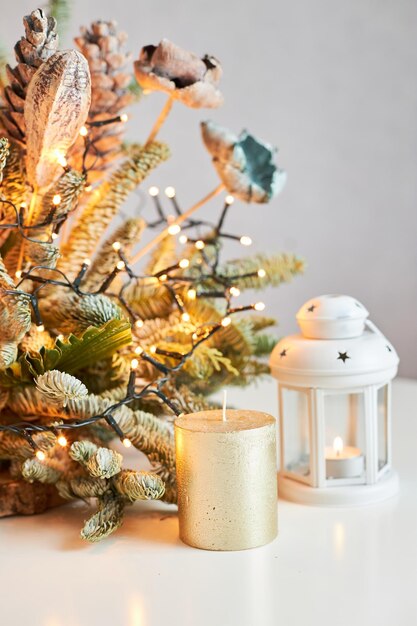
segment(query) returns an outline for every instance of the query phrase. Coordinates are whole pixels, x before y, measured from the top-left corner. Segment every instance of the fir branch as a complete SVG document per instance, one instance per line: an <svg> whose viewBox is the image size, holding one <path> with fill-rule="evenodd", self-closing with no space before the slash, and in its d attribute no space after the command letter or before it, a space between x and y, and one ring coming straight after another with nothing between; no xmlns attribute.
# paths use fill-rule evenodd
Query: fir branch
<svg viewBox="0 0 417 626"><path fill-rule="evenodd" d="M258 315L254 315L249 318L254 332L257 332L276 325L277 323L276 319L268 317Z"/></svg>
<svg viewBox="0 0 417 626"><path fill-rule="evenodd" d="M34 451L33 447L29 444L28 440L13 433L5 432L0 432L0 459L22 459L33 458ZM35 433L32 438L35 445L38 449L44 452L48 451L55 445L56 437L52 432L41 432L39 433Z"/></svg>
<svg viewBox="0 0 417 626"><path fill-rule="evenodd" d="M77 497L83 499L102 496L109 488L109 482L104 478L98 477L76 476L70 480L66 488L67 490L67 494L71 497Z"/></svg>
<svg viewBox="0 0 417 626"><path fill-rule="evenodd" d="M86 465L88 462L98 450L98 446L88 440L74 441L71 446L69 451L69 455L73 460L78 462L82 464L82 465Z"/></svg>
<svg viewBox="0 0 417 626"><path fill-rule="evenodd" d="M195 351L191 359L190 358L184 366L183 371L187 372L192 378L197 378L203 380L208 380L215 372L219 372L224 368L227 372L232 374L235 376L239 376L239 372L232 364L231 360L223 355L221 351L216 348L210 346L203 342Z"/></svg>
<svg viewBox="0 0 417 626"><path fill-rule="evenodd" d="M149 260L145 268L145 274L153 275L170 266L176 262L177 255L176 254L176 244L175 237L171 236L167 236L160 241L151 253Z"/></svg>
<svg viewBox="0 0 417 626"><path fill-rule="evenodd" d="M106 182L102 183L92 195L90 202L86 205L80 218L73 228L67 242L63 247L59 267L66 275L74 277L84 259L91 257L99 240L127 197L146 177L152 170L169 157L169 150L166 145L156 142L144 147L138 146L131 147L129 156Z"/></svg>
<svg viewBox="0 0 417 626"><path fill-rule="evenodd" d="M76 208L78 200L84 189L86 184L86 175L71 169L67 169L50 190L46 192L44 196L40 197L33 216L33 223L40 223L48 218L53 208L53 212L54 219L65 217ZM53 199L57 194L60 198L59 204L54 208Z"/></svg>
<svg viewBox="0 0 417 626"><path fill-rule="evenodd" d="M70 374L56 370L50 370L36 378L35 383L37 388L50 402L59 404L65 407L69 400L79 399L88 395L88 390L82 382Z"/></svg>
<svg viewBox="0 0 417 626"><path fill-rule="evenodd" d="M123 459L122 455L115 451L110 449L101 447L91 456L85 466L90 475L96 478L109 478L120 472Z"/></svg>
<svg viewBox="0 0 417 626"><path fill-rule="evenodd" d="M175 475L175 455L173 431L170 426L153 415L142 411L134 411L126 406L121 406L114 412L113 417L127 438L155 464L162 464L170 475ZM72 419L82 419L102 414L107 408L113 404L112 400L91 394L84 398L69 401L66 409L50 403L33 387L26 386L21 388L15 388L10 391L8 403L9 408L22 416L36 415L40 417L53 417L65 420ZM77 454L83 454L85 449L94 454L97 447L84 442L77 442L83 452ZM71 456L75 459L73 450L75 443L71 448Z"/></svg>
<svg viewBox="0 0 417 626"><path fill-rule="evenodd" d="M55 289L49 292L47 297L41 300L39 306L42 318L45 324L51 328L55 328L65 334L73 333L79 334L86 330L91 326L100 327L113 320L118 320L122 321L123 316L120 307L108 297L102 294L90 294L81 296L63 289Z"/></svg>
<svg viewBox="0 0 417 626"><path fill-rule="evenodd" d="M41 331L33 322L29 330L22 339L19 344L19 350L24 353L28 353L33 356L38 355L42 348L49 350L53 349L55 344L55 339L45 330Z"/></svg>
<svg viewBox="0 0 417 626"><path fill-rule="evenodd" d="M121 526L123 521L124 509L124 505L122 499L111 495L107 496L105 495L100 498L99 510L90 518L86 521L81 532L81 537L86 540L92 542L100 541L108 536Z"/></svg>
<svg viewBox="0 0 417 626"><path fill-rule="evenodd" d="M89 269L83 282L83 291L98 289L116 265L120 259L118 253L113 247L113 242L118 242L123 250L123 254L128 255L130 251L139 241L142 233L145 227L145 221L141 218L132 218L124 222L100 247Z"/></svg>
<svg viewBox="0 0 417 626"><path fill-rule="evenodd" d="M254 350L253 352L255 356L266 356L270 354L275 346L278 340L276 337L268 334L256 334L254 341Z"/></svg>
<svg viewBox="0 0 417 626"><path fill-rule="evenodd" d="M219 271L220 274L229 278L234 277L238 278L232 283L241 290L248 289L254 289L258 290L263 289L267 286L271 286L276 287L284 282L288 282L296 275L302 272L304 268L304 261L294 255L289 254L285 254L270 256L260 254L253 257L246 258L228 262ZM265 270L265 277L260 277L256 275L257 271L261 268ZM251 273L251 276L246 276L242 278L237 277Z"/></svg>
<svg viewBox="0 0 417 626"><path fill-rule="evenodd" d="M173 298L169 291L154 278L150 278L146 280L142 279L131 281L124 290L123 294L131 309L137 316L144 320L166 317L172 310Z"/></svg>
<svg viewBox="0 0 417 626"><path fill-rule="evenodd" d="M29 458L24 461L22 468L22 476L29 482L40 482L46 484L54 484L61 478L62 474L59 470L44 463L39 462L37 459Z"/></svg>
<svg viewBox="0 0 417 626"><path fill-rule="evenodd" d="M139 500L159 499L164 495L165 489L164 483L158 475L144 471L123 470L112 479L112 484L117 493L132 502Z"/></svg>
<svg viewBox="0 0 417 626"><path fill-rule="evenodd" d="M209 410L219 407L217 404L210 401L201 394L195 392L187 385L180 385L178 388L173 384L168 383L165 388L166 393L170 399L175 401L183 413L192 413Z"/></svg>

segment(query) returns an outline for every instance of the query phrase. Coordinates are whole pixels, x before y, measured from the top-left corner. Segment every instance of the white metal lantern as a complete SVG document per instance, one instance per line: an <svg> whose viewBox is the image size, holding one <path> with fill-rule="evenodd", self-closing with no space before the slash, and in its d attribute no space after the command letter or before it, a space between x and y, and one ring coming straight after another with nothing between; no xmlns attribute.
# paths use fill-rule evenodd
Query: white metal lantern
<svg viewBox="0 0 417 626"><path fill-rule="evenodd" d="M302 306L296 317L302 333L282 339L273 350L270 361L273 376L278 380L280 439L280 457L279 490L280 496L298 502L329 505L364 504L381 500L394 495L398 489L398 478L391 466L391 381L396 375L399 361L398 356L391 344L368 318L368 312L363 305L352 297L340 295L326 295L312 299Z"/></svg>

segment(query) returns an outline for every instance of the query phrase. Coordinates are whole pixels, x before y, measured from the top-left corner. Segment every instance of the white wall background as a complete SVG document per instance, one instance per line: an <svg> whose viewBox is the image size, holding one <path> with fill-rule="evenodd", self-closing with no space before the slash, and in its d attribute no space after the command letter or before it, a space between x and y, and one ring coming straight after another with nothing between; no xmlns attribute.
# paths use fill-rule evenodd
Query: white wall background
<svg viewBox="0 0 417 626"><path fill-rule="evenodd" d="M229 221L230 230L251 234L255 243L252 249L263 251L294 251L308 259L306 276L265 296L270 313L279 317L281 335L295 330L294 313L307 298L324 293L348 293L360 299L400 353L402 375L417 377L417 196L416 174L417 120L417 2L411 0L156 0L152 2L96 0L74 0L69 34L76 34L78 25L97 19L117 18L120 26L130 34L130 49L137 55L142 45L158 42L164 36L192 51L215 54L223 63L225 105L217 111L191 111L178 105L160 136L171 144L174 154L171 162L163 166L151 180L161 185L174 184L184 208L218 184L199 136L198 120L210 117L238 132L242 126L279 147L279 163L288 171L288 184L282 195L266 207L236 205ZM8 4L2 16L2 45L10 48L21 32L21 16L36 7L31 1L21 0ZM142 102L129 125L130 136L143 140L164 99L158 94ZM207 208L207 212L218 211L219 201ZM70 35L62 42L69 48Z"/></svg>

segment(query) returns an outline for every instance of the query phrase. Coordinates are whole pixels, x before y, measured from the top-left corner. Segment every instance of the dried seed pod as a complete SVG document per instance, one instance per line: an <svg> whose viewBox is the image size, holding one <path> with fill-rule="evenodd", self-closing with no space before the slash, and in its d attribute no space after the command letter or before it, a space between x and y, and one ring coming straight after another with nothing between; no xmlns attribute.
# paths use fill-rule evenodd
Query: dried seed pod
<svg viewBox="0 0 417 626"><path fill-rule="evenodd" d="M27 146L26 165L28 181L34 186L43 189L48 188L63 171L60 162L77 138L80 130L87 118L91 96L91 81L87 61L77 50L67 50L55 54L38 69L29 85L24 108L24 113L27 135Z"/></svg>
<svg viewBox="0 0 417 626"><path fill-rule="evenodd" d="M222 75L222 69L220 63L215 57L206 55L201 59L196 55L177 46L167 39L163 39L158 46L149 45L142 48L139 58L134 64L135 74L138 83L143 89L163 91L167 93L173 98L192 108L215 108L223 104L223 96L217 87Z"/></svg>

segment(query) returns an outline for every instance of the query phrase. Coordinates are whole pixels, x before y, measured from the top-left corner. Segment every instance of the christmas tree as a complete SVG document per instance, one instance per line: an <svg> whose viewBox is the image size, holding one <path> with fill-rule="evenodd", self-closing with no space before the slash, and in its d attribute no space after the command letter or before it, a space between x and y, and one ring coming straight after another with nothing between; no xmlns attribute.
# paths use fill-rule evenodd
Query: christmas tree
<svg viewBox="0 0 417 626"><path fill-rule="evenodd" d="M0 162L0 333L0 461L4 475L0 514L36 511L63 500L96 498L98 507L80 534L89 541L101 540L122 524L124 506L142 498L176 502L175 467L172 417L212 406L210 395L225 385L245 385L269 371L264 359L276 341L267 331L275 321L258 313L264 309L262 302L238 305L240 293L281 284L302 270L302 261L293 255L253 256L222 262L221 249L227 239L250 245L250 237L228 233L224 224L235 200L265 204L282 189L286 175L274 165L275 150L244 131L239 136L211 122L202 123L202 139L220 178L219 186L188 210L182 211L172 187L166 188L164 201L156 186L148 190L155 218L128 217L116 228L114 224L126 199L170 153L169 147L156 138L175 102L194 108L215 108L221 104L221 65L214 56L199 57L167 41L144 47L132 67L132 56L125 51L126 37L113 22L96 21L75 39L77 49L59 51L55 19L39 9L24 18L25 34L15 46L16 65L4 67L2 91ZM155 90L167 93L167 102L146 139L141 145L125 141L126 107L137 104L144 92L149 98ZM152 471L134 471L124 468L122 455L110 446L114 437L148 455ZM221 202L218 220L212 223L196 217L199 207L217 196ZM145 228L154 232L149 242L141 247L140 240Z"/></svg>

